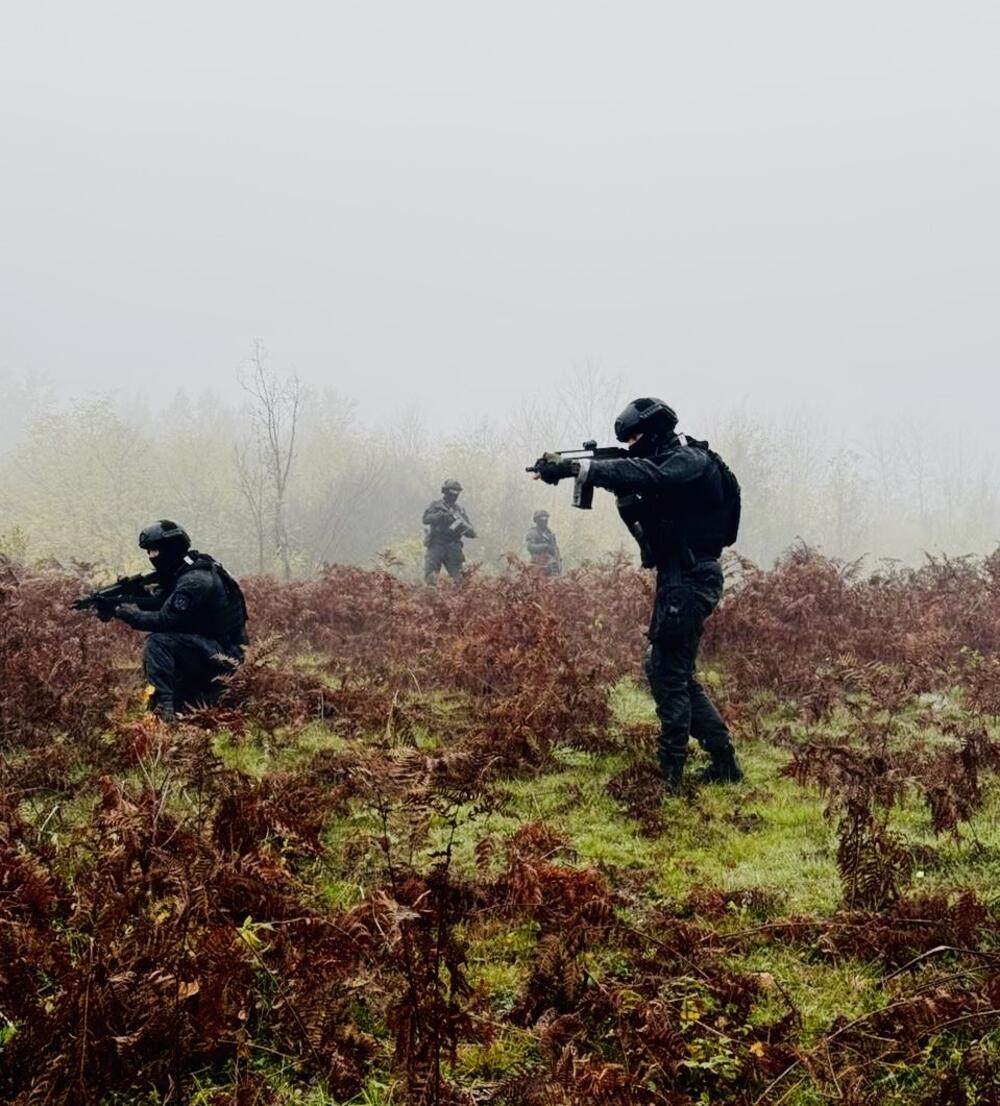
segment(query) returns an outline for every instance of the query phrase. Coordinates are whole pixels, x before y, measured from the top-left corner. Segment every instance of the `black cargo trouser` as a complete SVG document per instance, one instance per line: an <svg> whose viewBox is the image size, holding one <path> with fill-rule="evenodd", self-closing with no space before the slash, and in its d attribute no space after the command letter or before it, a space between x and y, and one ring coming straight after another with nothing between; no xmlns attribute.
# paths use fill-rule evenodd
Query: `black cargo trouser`
<svg viewBox="0 0 1000 1106"><path fill-rule="evenodd" d="M659 569L649 634L650 642L646 659L646 671L661 726L657 758L667 780L679 778L686 756L689 737L693 737L715 760L732 755L733 748L728 728L695 675L697 652L705 622L721 598L723 586L722 570L717 560L704 560L684 569Z"/></svg>
<svg viewBox="0 0 1000 1106"><path fill-rule="evenodd" d="M231 670L236 658L224 659L234 651L216 640L194 633L154 632L147 636L144 647L144 672L148 683L155 689L150 708L168 705L179 711L188 707L209 705L217 699L222 687L213 681L220 675Z"/></svg>
<svg viewBox="0 0 1000 1106"><path fill-rule="evenodd" d="M461 579L464 556L463 548L461 542L431 543L426 547L424 573L425 583L431 583L443 566L454 581Z"/></svg>

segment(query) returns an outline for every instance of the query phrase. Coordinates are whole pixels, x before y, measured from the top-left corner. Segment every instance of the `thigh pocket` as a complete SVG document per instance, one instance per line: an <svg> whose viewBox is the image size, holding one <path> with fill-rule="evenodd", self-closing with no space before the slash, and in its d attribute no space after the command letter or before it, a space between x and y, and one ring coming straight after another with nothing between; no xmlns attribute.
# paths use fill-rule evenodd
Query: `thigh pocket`
<svg viewBox="0 0 1000 1106"><path fill-rule="evenodd" d="M661 587L657 590L648 637L654 641L667 638L685 636L690 633L697 620L697 615L694 590L689 586L682 584Z"/></svg>

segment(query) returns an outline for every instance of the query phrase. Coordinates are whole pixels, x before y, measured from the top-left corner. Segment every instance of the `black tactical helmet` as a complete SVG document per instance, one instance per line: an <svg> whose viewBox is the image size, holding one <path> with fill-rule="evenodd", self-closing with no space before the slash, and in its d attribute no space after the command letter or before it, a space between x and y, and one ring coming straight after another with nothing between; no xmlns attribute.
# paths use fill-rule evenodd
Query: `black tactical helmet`
<svg viewBox="0 0 1000 1106"><path fill-rule="evenodd" d="M631 402L621 413L615 421L614 428L617 441L626 442L637 434L651 434L655 436L672 433L678 422L676 413L662 400L652 397L641 397Z"/></svg>
<svg viewBox="0 0 1000 1106"><path fill-rule="evenodd" d="M175 522L165 519L161 519L148 525L141 531L138 541L139 547L146 550L162 547L166 545L182 547L185 552L190 548L190 538L184 529Z"/></svg>
<svg viewBox="0 0 1000 1106"><path fill-rule="evenodd" d="M543 510L539 510L533 513L533 521L537 522L543 519L547 521L550 517L549 512Z"/></svg>
<svg viewBox="0 0 1000 1106"><path fill-rule="evenodd" d="M441 489L443 493L450 491L457 493L462 492L463 488L459 481L455 479L448 479L444 481Z"/></svg>

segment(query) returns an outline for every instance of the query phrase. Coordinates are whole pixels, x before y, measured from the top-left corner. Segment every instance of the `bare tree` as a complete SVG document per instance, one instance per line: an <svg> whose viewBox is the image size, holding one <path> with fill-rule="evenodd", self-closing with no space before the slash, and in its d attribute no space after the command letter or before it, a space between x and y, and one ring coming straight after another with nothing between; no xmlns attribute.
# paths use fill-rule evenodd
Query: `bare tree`
<svg viewBox="0 0 1000 1106"><path fill-rule="evenodd" d="M249 510L255 530L257 550L257 572L263 575L265 568L265 519L266 505L265 468L260 439L252 435L234 446L234 458L236 466L239 491Z"/></svg>
<svg viewBox="0 0 1000 1106"><path fill-rule="evenodd" d="M599 438L604 437L600 428L610 426L622 406L621 398L623 382L620 374L612 375L595 362L587 362L561 381L556 390L556 398L564 418L567 432L582 439L595 436Z"/></svg>
<svg viewBox="0 0 1000 1106"><path fill-rule="evenodd" d="M507 437L526 462L535 458L544 450L579 448L583 440L596 436L604 445L605 432L602 428L610 425L621 408L622 378L607 373L598 364L588 362L562 377L547 396L535 395L523 398L509 415Z"/></svg>
<svg viewBox="0 0 1000 1106"><path fill-rule="evenodd" d="M366 450L356 463L327 484L321 505L316 514L318 545L316 559L318 566L326 563L349 524L356 529L359 518L363 519L370 525L379 520L375 512L365 512L360 509L383 482L388 469L388 457L373 450Z"/></svg>
<svg viewBox="0 0 1000 1106"><path fill-rule="evenodd" d="M281 379L267 365L267 351L259 339L254 342L254 350L240 374L241 385L250 397L254 432L263 460L263 467L272 497L273 525L275 547L286 580L291 578L291 560L287 521L287 488L294 461L297 429L302 397L302 384L296 375Z"/></svg>
<svg viewBox="0 0 1000 1106"><path fill-rule="evenodd" d="M911 421L907 427L907 433L900 437L900 456L912 482L911 492L917 508L921 538L925 541L929 523L928 496L928 485L930 478L930 460L928 452L929 437L926 429L919 427Z"/></svg>
<svg viewBox="0 0 1000 1106"><path fill-rule="evenodd" d="M867 520L871 482L864 464L864 455L855 448L844 446L837 450L828 461L825 485L822 495L828 515L832 545L830 551L836 556L851 558L863 550L858 548Z"/></svg>

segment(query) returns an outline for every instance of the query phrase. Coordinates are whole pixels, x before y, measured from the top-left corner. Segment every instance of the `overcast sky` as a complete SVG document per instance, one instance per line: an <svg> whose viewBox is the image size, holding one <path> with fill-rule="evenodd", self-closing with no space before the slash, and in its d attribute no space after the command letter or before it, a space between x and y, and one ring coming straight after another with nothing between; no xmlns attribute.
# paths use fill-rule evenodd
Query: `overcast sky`
<svg viewBox="0 0 1000 1106"><path fill-rule="evenodd" d="M0 367L48 372L67 393L125 387L168 397L181 388L226 390L257 335L272 349L275 365L353 395L369 421L419 402L431 423L452 429L590 361L625 375L628 391L657 394L705 419L720 396L759 407L813 405L838 418L898 410L995 427L1000 332L1000 6L993 0L630 2L428 0L298 3L5 0L0 18Z"/></svg>

